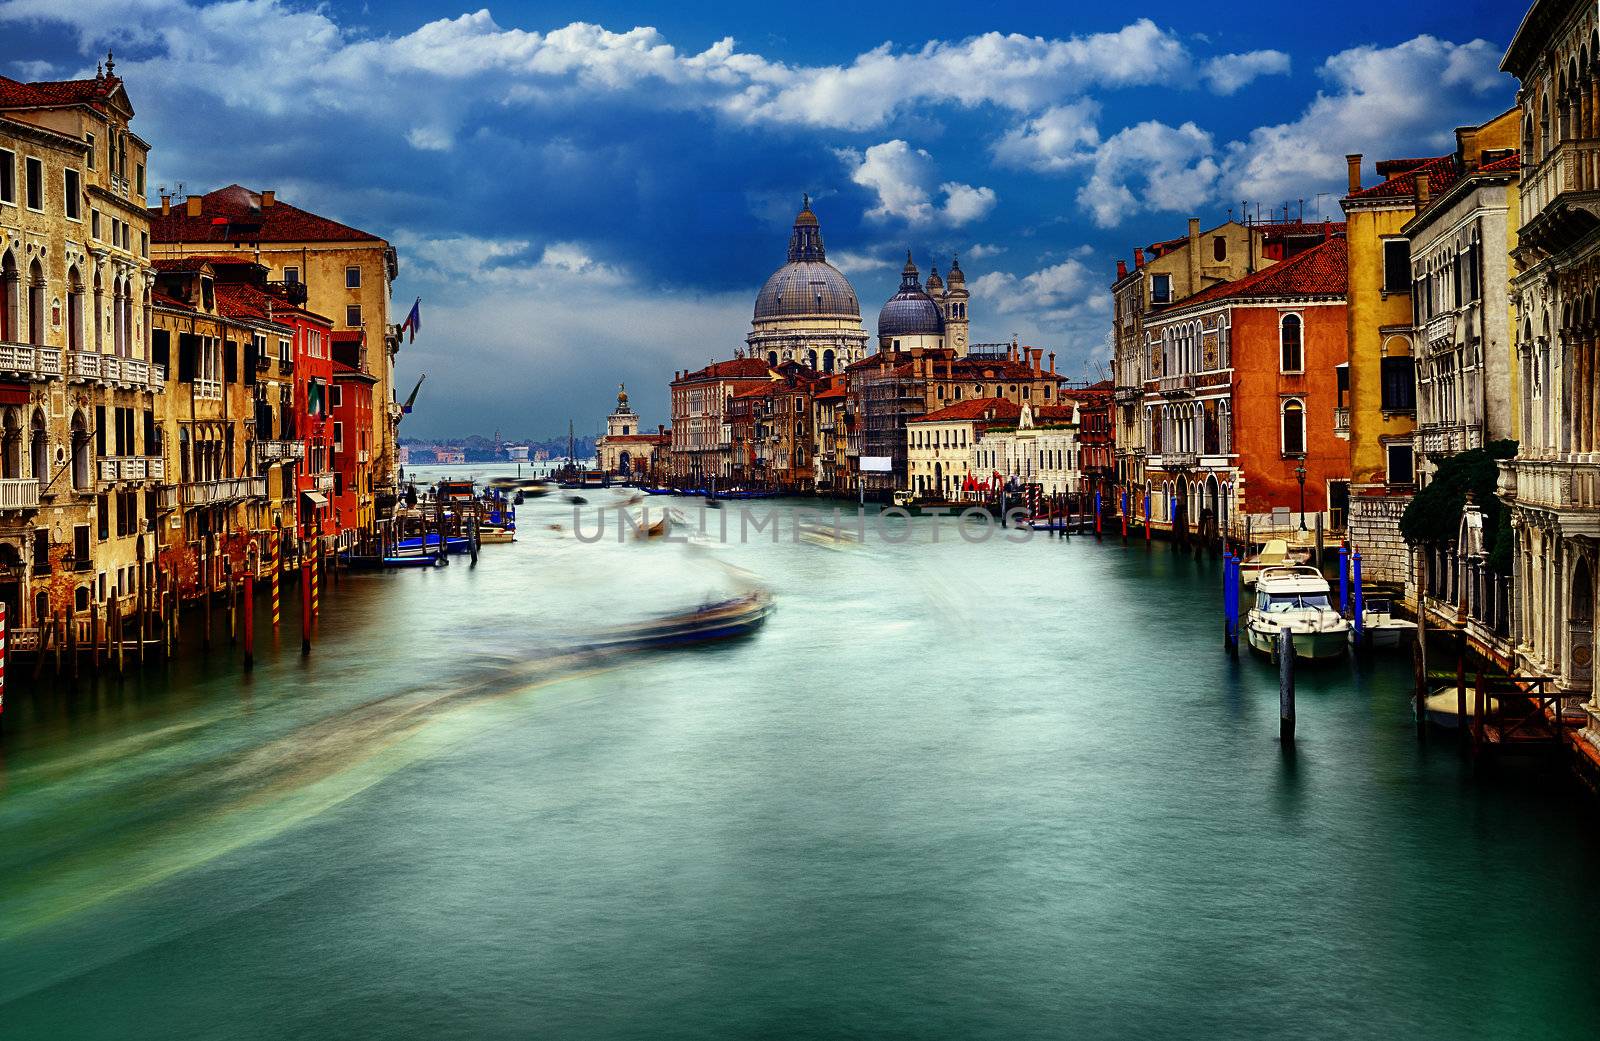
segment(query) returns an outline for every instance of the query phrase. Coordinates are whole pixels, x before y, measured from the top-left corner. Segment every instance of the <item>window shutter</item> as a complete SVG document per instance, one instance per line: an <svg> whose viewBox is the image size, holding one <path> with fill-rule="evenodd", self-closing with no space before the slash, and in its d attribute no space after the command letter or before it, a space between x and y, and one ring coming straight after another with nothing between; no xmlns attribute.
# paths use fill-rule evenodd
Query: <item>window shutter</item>
<svg viewBox="0 0 1600 1041"><path fill-rule="evenodd" d="M233 383L238 381L238 369L237 342L229 338L224 344L223 358L224 382Z"/></svg>
<svg viewBox="0 0 1600 1041"><path fill-rule="evenodd" d="M194 382L196 375L199 345L199 337L193 334L179 333L179 344L178 379L182 382Z"/></svg>

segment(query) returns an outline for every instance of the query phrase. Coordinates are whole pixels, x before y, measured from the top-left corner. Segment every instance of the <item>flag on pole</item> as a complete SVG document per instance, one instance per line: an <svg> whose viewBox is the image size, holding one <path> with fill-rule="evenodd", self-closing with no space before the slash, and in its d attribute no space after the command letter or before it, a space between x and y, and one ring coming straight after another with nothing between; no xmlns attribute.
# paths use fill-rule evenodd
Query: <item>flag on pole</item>
<svg viewBox="0 0 1600 1041"><path fill-rule="evenodd" d="M401 332L409 331L409 342L414 343L416 334L420 329L420 296L415 302L407 317L400 327Z"/></svg>

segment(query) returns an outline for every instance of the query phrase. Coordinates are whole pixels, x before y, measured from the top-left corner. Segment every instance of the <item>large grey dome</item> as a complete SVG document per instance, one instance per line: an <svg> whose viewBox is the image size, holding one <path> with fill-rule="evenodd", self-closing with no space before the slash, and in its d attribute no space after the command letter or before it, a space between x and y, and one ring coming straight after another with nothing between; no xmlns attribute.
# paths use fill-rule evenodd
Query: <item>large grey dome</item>
<svg viewBox="0 0 1600 1041"><path fill-rule="evenodd" d="M878 337L930 335L935 336L944 334L944 320L938 304L924 291L918 280L918 271L908 254L900 288L882 307L878 321Z"/></svg>
<svg viewBox="0 0 1600 1041"><path fill-rule="evenodd" d="M826 262L820 227L807 198L795 222L788 250L788 262L772 274L758 295L753 316L756 320L788 317L843 316L859 318L859 304L855 291L843 273Z"/></svg>

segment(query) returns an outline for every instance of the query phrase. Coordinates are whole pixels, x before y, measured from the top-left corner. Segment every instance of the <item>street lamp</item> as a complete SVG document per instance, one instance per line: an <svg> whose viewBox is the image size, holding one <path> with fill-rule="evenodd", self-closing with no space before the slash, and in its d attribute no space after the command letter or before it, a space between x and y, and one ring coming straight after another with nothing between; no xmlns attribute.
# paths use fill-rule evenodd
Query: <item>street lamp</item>
<svg viewBox="0 0 1600 1041"><path fill-rule="evenodd" d="M1304 532L1308 530L1305 520L1305 487L1307 472L1304 462L1304 456L1302 455L1294 472L1300 487L1300 531Z"/></svg>

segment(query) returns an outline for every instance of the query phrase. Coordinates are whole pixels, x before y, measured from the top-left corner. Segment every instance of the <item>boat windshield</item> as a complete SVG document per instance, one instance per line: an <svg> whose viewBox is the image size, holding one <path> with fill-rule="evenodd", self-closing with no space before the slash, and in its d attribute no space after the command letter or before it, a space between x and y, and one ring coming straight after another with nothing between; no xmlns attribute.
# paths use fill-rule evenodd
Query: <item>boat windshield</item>
<svg viewBox="0 0 1600 1041"><path fill-rule="evenodd" d="M1315 609L1328 608L1330 604L1327 594L1321 593L1269 594L1263 593L1259 596L1258 609L1270 613L1282 612L1299 609Z"/></svg>

